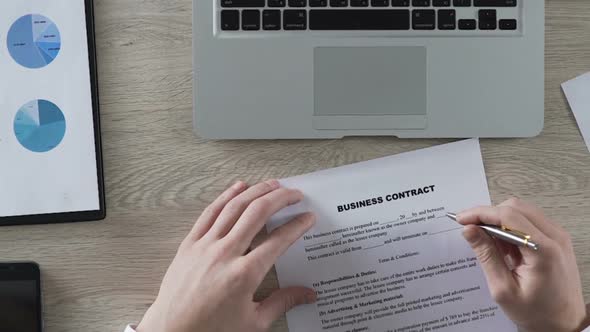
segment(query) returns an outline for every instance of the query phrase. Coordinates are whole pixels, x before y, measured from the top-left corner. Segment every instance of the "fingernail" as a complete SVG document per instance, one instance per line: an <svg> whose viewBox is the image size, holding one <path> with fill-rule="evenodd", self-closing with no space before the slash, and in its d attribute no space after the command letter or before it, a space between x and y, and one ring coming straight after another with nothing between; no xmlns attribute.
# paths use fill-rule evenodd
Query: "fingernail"
<svg viewBox="0 0 590 332"><path fill-rule="evenodd" d="M481 236L481 232L479 230L476 226L466 226L463 231L463 235L467 242L471 244L477 243L477 241L479 241Z"/></svg>
<svg viewBox="0 0 590 332"><path fill-rule="evenodd" d="M506 255L504 258L506 264L509 270L514 270L516 266L515 262L512 256L510 255Z"/></svg>
<svg viewBox="0 0 590 332"><path fill-rule="evenodd" d="M312 304L316 302L317 300L317 296L315 292L316 291L311 291L305 296L306 304Z"/></svg>
<svg viewBox="0 0 590 332"><path fill-rule="evenodd" d="M315 224L316 220L315 214L311 212L308 212L303 215L303 216L305 219L306 226L311 227Z"/></svg>
<svg viewBox="0 0 590 332"><path fill-rule="evenodd" d="M277 189L281 186L280 185L279 181L275 179L270 179L272 180L267 180L266 183L273 189Z"/></svg>
<svg viewBox="0 0 590 332"><path fill-rule="evenodd" d="M459 224L463 218L463 212L460 212L456 214L456 220Z"/></svg>
<svg viewBox="0 0 590 332"><path fill-rule="evenodd" d="M243 188L245 185L245 183L243 181L239 181L237 182L233 185L233 189L234 189L238 190Z"/></svg>

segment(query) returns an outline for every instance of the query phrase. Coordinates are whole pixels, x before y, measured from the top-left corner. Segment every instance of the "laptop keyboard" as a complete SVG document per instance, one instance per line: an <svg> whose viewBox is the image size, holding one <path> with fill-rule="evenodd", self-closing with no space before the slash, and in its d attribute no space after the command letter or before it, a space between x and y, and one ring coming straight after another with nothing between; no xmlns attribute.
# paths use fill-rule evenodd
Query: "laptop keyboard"
<svg viewBox="0 0 590 332"><path fill-rule="evenodd" d="M299 31L303 30L320 31L461 31L512 31L520 29L517 8L519 0L218 0L221 6L219 23L221 31Z"/></svg>

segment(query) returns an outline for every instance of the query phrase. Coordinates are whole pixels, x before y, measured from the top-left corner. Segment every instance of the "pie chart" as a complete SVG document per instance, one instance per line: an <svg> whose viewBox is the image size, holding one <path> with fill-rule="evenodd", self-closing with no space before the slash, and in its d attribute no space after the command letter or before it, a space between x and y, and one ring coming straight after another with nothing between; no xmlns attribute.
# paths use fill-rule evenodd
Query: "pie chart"
<svg viewBox="0 0 590 332"><path fill-rule="evenodd" d="M8 32L7 41L8 50L12 57L18 64L31 69L41 68L53 62L60 52L61 46L61 40L58 28L52 21L43 15L34 14L30 14L22 17L15 21Z"/></svg>
<svg viewBox="0 0 590 332"><path fill-rule="evenodd" d="M35 100L26 104L19 109L14 120L14 132L17 139L23 147L33 152L44 153L52 150L58 146L64 138L66 130L66 121L63 113L56 105L49 101L45 100Z"/></svg>

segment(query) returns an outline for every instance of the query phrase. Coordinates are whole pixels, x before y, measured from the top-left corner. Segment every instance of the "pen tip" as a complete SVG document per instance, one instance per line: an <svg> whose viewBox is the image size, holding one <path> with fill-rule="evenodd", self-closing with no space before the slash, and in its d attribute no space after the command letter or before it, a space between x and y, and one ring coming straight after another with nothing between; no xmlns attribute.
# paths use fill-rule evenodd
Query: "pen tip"
<svg viewBox="0 0 590 332"><path fill-rule="evenodd" d="M454 213L449 212L449 213L446 214L447 217L455 221L457 221L457 215Z"/></svg>

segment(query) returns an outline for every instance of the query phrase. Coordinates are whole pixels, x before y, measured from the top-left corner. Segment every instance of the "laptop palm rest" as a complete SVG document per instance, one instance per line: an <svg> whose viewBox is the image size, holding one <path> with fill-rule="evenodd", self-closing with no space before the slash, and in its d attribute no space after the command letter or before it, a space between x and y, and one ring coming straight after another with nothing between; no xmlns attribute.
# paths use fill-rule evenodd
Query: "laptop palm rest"
<svg viewBox="0 0 590 332"><path fill-rule="evenodd" d="M350 130L425 129L427 124L427 52L425 47L411 46L397 46L393 47L319 47L314 49L314 110L313 127L319 130Z"/></svg>

